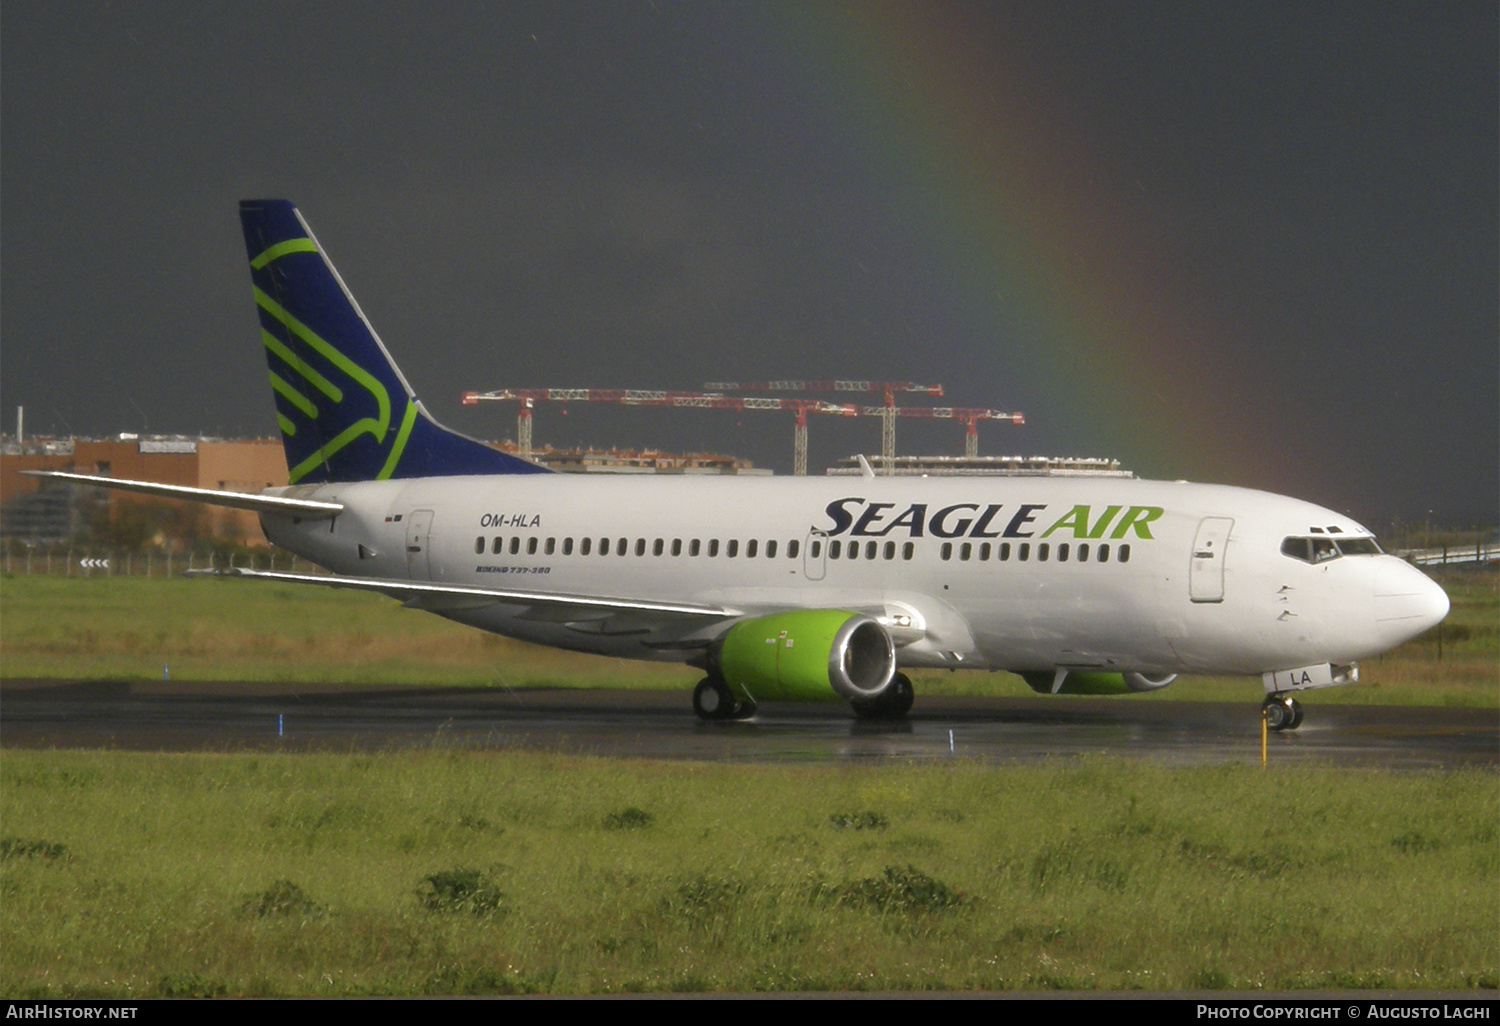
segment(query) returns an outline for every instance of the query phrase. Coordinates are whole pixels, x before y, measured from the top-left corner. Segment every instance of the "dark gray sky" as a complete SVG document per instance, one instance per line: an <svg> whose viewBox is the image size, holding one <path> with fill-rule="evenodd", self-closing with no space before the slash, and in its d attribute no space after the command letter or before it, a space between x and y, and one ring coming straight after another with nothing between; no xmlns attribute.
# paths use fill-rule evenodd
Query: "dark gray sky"
<svg viewBox="0 0 1500 1026"><path fill-rule="evenodd" d="M706 379L861 378L945 384L948 405L1024 410L1027 426L981 425L981 452L1113 456L1144 475L1252 485L1304 496L1381 525L1396 517L1494 523L1500 499L1499 14L1487 3L987 4L515 3L433 4L11 2L0 8L0 400L6 431L23 404L29 431L275 433L235 208L241 197L294 199L430 410L455 427L490 438L514 434L513 406L460 407L462 390L545 386L697 389ZM790 468L790 416L576 406L537 411L538 442L727 450L784 471ZM813 419L813 465L880 447L878 422ZM959 424L902 422L901 452L961 452Z"/></svg>

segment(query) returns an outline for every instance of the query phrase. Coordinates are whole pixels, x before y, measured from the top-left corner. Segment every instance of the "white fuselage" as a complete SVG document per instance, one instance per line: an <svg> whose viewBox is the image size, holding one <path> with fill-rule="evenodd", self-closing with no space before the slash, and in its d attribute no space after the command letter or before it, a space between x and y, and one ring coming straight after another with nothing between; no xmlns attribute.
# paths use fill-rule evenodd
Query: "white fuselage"
<svg viewBox="0 0 1500 1026"><path fill-rule="evenodd" d="M1259 673L1320 663L1344 664L1385 652L1442 619L1449 603L1439 587L1399 559L1371 552L1312 562L1282 553L1288 537L1368 538L1368 532L1347 517L1300 500L1234 487L1102 478L756 478L539 474L331 484L280 490L283 494L341 502L346 510L330 522L265 513L262 523L270 540L341 574L583 596L713 604L750 616L796 608L870 611L891 627L902 666L1035 670L1094 668L1148 673ZM683 659L688 630L601 630L528 614L525 605L457 602L433 611L476 627L556 647L636 658Z"/></svg>

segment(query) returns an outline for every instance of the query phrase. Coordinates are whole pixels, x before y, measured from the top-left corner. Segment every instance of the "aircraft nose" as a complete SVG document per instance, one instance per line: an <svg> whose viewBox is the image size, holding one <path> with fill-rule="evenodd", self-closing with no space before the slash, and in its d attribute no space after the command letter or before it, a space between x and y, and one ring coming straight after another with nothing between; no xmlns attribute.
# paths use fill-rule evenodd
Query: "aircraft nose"
<svg viewBox="0 0 1500 1026"><path fill-rule="evenodd" d="M1386 648L1393 648L1431 628L1442 621L1450 609L1449 599L1441 587L1415 568L1390 556L1377 577L1374 599L1376 627Z"/></svg>

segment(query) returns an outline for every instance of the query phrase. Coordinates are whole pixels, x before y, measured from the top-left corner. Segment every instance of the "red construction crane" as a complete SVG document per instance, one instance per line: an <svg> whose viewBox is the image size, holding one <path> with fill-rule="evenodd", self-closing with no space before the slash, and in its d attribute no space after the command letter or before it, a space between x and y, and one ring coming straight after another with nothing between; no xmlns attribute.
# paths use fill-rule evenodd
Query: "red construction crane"
<svg viewBox="0 0 1500 1026"><path fill-rule="evenodd" d="M895 393L923 394L940 397L944 394L942 385L922 385L909 382L881 382L858 380L814 381L783 380L758 382L706 382L704 388L720 391L778 391L863 392L884 393L883 407L861 407L862 415L880 417L882 421L882 459L886 474L894 473L895 433L895 418L901 416L964 420L966 424L965 455L977 456L977 422L982 419L1001 420L1020 425L1024 423L1024 415L994 410L909 407L896 407Z"/></svg>
<svg viewBox="0 0 1500 1026"><path fill-rule="evenodd" d="M465 392L462 398L463 405L476 405L482 401L519 401L521 405L518 418L517 445L524 455L532 451L532 408L536 402L612 402L626 405L743 410L793 411L797 416L794 438L794 475L806 475L807 449L807 413L833 414L851 417L858 415L860 409L852 404L839 404L818 400L730 397L715 393L646 390L560 389L546 388L541 389L497 390L485 393Z"/></svg>
<svg viewBox="0 0 1500 1026"><path fill-rule="evenodd" d="M943 386L849 380L822 382L782 381L760 382L709 382L705 387L717 390L706 392L623 389L503 389L484 393L465 392L462 399L463 405L476 405L482 401L519 401L517 447L525 454L532 452L532 408L536 402L608 402L628 405L715 409L793 411L797 416L794 432L794 476L807 475L807 413L877 416L882 420L882 465L886 474L894 474L895 417L962 420L966 424L965 455L977 456L977 421L994 420L1024 425L1024 414L994 410L894 406L894 393L903 392L942 396ZM718 389L758 391L884 392L885 405L862 407L819 400L724 396Z"/></svg>
<svg viewBox="0 0 1500 1026"><path fill-rule="evenodd" d="M942 385L923 385L907 382L878 382L858 380L811 381L793 380L779 380L760 382L706 382L703 388L718 392L740 391L745 392L809 391L816 392L883 392L887 398L887 405L893 405L893 393L914 393L940 397L944 394Z"/></svg>
<svg viewBox="0 0 1500 1026"><path fill-rule="evenodd" d="M961 420L966 424L965 455L969 457L977 456L978 441L977 424L979 420L996 420L1018 425L1025 424L1024 414L985 409L966 409L931 407L897 407L887 405L879 407L862 407L860 413L867 416L878 416L882 418L882 460L885 474L894 474L895 436L894 421L897 416Z"/></svg>

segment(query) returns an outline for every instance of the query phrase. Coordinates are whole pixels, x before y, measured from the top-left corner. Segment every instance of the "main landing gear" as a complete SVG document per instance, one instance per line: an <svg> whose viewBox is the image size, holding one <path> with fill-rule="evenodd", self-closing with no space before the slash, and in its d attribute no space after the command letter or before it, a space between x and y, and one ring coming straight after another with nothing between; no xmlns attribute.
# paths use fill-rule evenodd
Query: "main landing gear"
<svg viewBox="0 0 1500 1026"><path fill-rule="evenodd" d="M696 687L693 694L693 705L695 713L700 719L713 721L748 719L755 714L757 707L753 701L737 700L725 681L717 677L706 677Z"/></svg>
<svg viewBox="0 0 1500 1026"><path fill-rule="evenodd" d="M1266 697L1263 707L1263 712L1269 729L1275 731L1292 730L1300 726L1303 720L1303 710L1300 704L1287 693L1273 693Z"/></svg>
<svg viewBox="0 0 1500 1026"><path fill-rule="evenodd" d="M738 698L724 680L717 676L709 676L700 681L693 693L693 708L699 718L706 721L744 720L754 716L758 707L753 701ZM913 707L914 691L911 681L905 674L897 673L888 688L875 699L851 701L854 714L861 720L892 720L904 718Z"/></svg>
<svg viewBox="0 0 1500 1026"><path fill-rule="evenodd" d="M855 700L850 703L858 719L865 720L887 720L904 718L911 710L914 700L914 690L911 681L905 674L896 673L887 689L876 698L868 700Z"/></svg>

